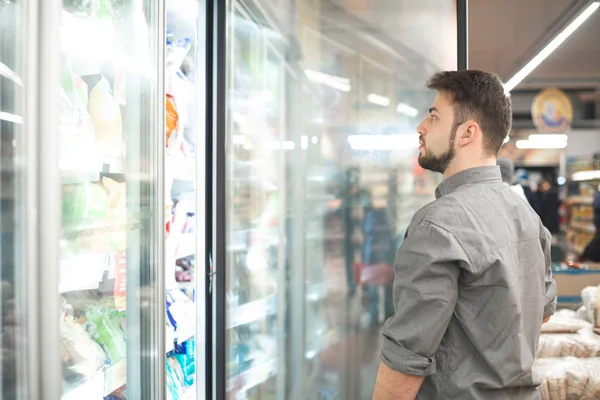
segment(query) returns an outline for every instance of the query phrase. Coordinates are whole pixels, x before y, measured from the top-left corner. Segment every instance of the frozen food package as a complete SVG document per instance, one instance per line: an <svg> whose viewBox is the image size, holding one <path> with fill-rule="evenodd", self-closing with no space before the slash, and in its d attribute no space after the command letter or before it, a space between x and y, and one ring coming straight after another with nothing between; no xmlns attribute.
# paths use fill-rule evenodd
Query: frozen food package
<svg viewBox="0 0 600 400"><path fill-rule="evenodd" d="M166 146L169 147L171 143L169 141L173 132L179 129L179 116L174 97L170 95L166 95Z"/></svg>
<svg viewBox="0 0 600 400"><path fill-rule="evenodd" d="M105 359L104 353L80 325L76 322L72 316L68 315L61 320L60 333L60 351L63 368L63 375L68 382L73 383L86 380L92 377L103 368Z"/></svg>
<svg viewBox="0 0 600 400"><path fill-rule="evenodd" d="M94 134L96 141L104 146L104 152L118 148L123 137L121 112L120 107L117 101L111 93L110 84L103 76L98 83L91 89L89 96L88 110L94 129Z"/></svg>
<svg viewBox="0 0 600 400"><path fill-rule="evenodd" d="M125 333L121 325L121 318L114 315L119 312L116 309L104 306L101 304L95 304L86 308L85 313L85 325L88 332L103 348L110 358L110 360L113 364L126 357L126 342Z"/></svg>

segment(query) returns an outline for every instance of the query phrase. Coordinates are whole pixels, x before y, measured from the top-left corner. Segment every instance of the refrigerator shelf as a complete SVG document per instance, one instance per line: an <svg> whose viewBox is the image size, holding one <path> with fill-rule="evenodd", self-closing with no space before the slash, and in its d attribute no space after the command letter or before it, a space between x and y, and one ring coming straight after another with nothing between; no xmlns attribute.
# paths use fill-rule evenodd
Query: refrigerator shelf
<svg viewBox="0 0 600 400"><path fill-rule="evenodd" d="M76 184L86 182L97 182L101 180L101 178L106 177L111 179L117 182L123 182L127 179L124 173L114 173L98 171L74 170L61 170L60 174L61 176L61 182L63 185Z"/></svg>
<svg viewBox="0 0 600 400"><path fill-rule="evenodd" d="M139 223L129 222L121 220L114 221L103 221L99 223L83 224L72 226L64 226L62 231L63 235L74 236L79 236L85 233L87 235L114 232L120 232L133 231L142 229L142 225Z"/></svg>
<svg viewBox="0 0 600 400"><path fill-rule="evenodd" d="M273 359L256 366L254 366L238 375L227 380L227 391L235 390L238 394L246 391L265 382L276 375L277 371L276 366L276 360Z"/></svg>
<svg viewBox="0 0 600 400"><path fill-rule="evenodd" d="M102 397L107 396L126 384L127 374L127 367L126 360L122 360L109 367L104 371L99 373L91 379L71 389L62 396L61 400L75 400L88 399L90 400L100 398L99 395L103 393Z"/></svg>
<svg viewBox="0 0 600 400"><path fill-rule="evenodd" d="M276 314L277 310L277 295L271 295L262 299L247 303L230 310L229 314L229 318L227 322L227 328L230 329L238 326L247 324L265 319L268 316Z"/></svg>

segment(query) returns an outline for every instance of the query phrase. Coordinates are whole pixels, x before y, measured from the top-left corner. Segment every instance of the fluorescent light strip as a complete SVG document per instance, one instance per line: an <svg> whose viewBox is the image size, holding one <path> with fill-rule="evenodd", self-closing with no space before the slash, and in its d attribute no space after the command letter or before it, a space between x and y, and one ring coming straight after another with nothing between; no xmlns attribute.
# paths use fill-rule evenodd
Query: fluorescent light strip
<svg viewBox="0 0 600 400"><path fill-rule="evenodd" d="M18 124L22 124L24 119L20 116L13 114L4 112L0 112L0 120L1 120Z"/></svg>
<svg viewBox="0 0 600 400"><path fill-rule="evenodd" d="M561 142L546 142L534 140L535 141L527 140L518 140L516 143L516 147L519 149L564 149L567 145L567 141Z"/></svg>
<svg viewBox="0 0 600 400"><path fill-rule="evenodd" d="M413 118L417 116L419 111L415 108L405 103L398 103L397 107L396 109L397 113L401 113Z"/></svg>
<svg viewBox="0 0 600 400"><path fill-rule="evenodd" d="M568 140L568 136L565 134L531 134L528 139L531 141L541 142L539 141L548 142L565 142Z"/></svg>
<svg viewBox="0 0 600 400"><path fill-rule="evenodd" d="M353 150L368 150L372 151L377 150L400 150L417 149L419 145L418 135L409 134L411 135L350 135L347 140Z"/></svg>
<svg viewBox="0 0 600 400"><path fill-rule="evenodd" d="M351 90L350 79L340 77L323 73L321 72L310 70L305 70L305 74L309 80L329 86L333 88L341 91L348 92Z"/></svg>
<svg viewBox="0 0 600 400"><path fill-rule="evenodd" d="M600 179L600 170L593 170L591 171L581 171L573 173L572 178L573 181L584 181L591 180Z"/></svg>
<svg viewBox="0 0 600 400"><path fill-rule="evenodd" d="M536 68L555 50L580 26L600 7L600 2L594 2L585 10L534 57L504 85L505 93L508 94L526 77Z"/></svg>
<svg viewBox="0 0 600 400"><path fill-rule="evenodd" d="M1 62L0 63L0 75L1 75L11 80L20 86L24 86L21 79L16 72L12 71L9 67Z"/></svg>
<svg viewBox="0 0 600 400"><path fill-rule="evenodd" d="M390 99L387 97L371 93L367 96L367 100L372 103L378 105L385 107L388 107L390 104Z"/></svg>

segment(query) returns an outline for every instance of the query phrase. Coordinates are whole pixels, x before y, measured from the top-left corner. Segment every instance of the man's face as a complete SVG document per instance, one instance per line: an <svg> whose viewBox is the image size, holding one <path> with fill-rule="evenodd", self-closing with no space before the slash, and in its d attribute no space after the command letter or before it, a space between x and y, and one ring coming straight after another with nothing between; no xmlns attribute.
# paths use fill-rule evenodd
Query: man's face
<svg viewBox="0 0 600 400"><path fill-rule="evenodd" d="M454 108L448 95L443 93L439 93L430 109L429 116L421 123L417 129L420 143L418 161L420 166L425 169L440 173L444 173L455 156L455 140L457 128L455 124Z"/></svg>

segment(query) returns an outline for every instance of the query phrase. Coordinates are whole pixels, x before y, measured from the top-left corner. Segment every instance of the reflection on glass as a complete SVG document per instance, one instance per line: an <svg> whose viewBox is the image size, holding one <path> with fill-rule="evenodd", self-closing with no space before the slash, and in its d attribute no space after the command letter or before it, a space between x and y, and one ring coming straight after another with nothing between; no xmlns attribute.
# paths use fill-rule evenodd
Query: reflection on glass
<svg viewBox="0 0 600 400"><path fill-rule="evenodd" d="M59 288L61 299L60 347L63 376L63 399L101 399L108 395L113 400L148 392L142 390L139 377L133 380L128 375L127 363L140 367L142 358L154 351L148 338L155 310L151 309L156 261L154 254L157 236L153 234L153 207L156 191L153 172L152 146L156 146L152 121L146 105L151 103L151 78L153 65L149 58L150 13L145 13L139 1L126 2L114 0L86 2L63 0L60 35L61 73L60 87L59 166L62 183L62 237L60 241L60 265ZM133 360L130 354L139 355Z"/></svg>
<svg viewBox="0 0 600 400"><path fill-rule="evenodd" d="M380 324L392 314L391 268L396 250L413 213L433 199L439 178L422 170L417 163L418 136L415 131L432 98L423 84L434 71L457 67L454 1L428 2L401 1L385 2L314 0L287 1L233 0L228 14L227 161L227 351L228 394L235 399L261 399L274 398L365 399L371 396L378 361Z"/></svg>
<svg viewBox="0 0 600 400"><path fill-rule="evenodd" d="M202 357L199 362L203 362L203 349L197 348L194 336L196 331L196 312L204 309L195 305L196 297L196 236L198 232L196 228L196 147L195 82L196 17L198 5L195 1L181 0L168 0L166 4L167 18L165 71L167 139L165 153L165 170L166 254L165 278L167 293L166 343L167 347L166 374L167 399L196 399L196 393L202 393L204 388L197 388L194 381L197 357Z"/></svg>
<svg viewBox="0 0 600 400"><path fill-rule="evenodd" d="M25 249L22 242L23 230L25 222L23 205L24 201L22 177L25 163L22 155L25 153L22 127L23 122L21 105L23 93L23 84L20 76L24 68L24 61L21 56L25 49L22 32L23 9L20 4L0 1L0 226L1 230L0 247L0 344L2 353L0 369L0 398L13 399L26 399L25 384L25 359L26 333L24 327L24 308L23 295L25 262L24 257Z"/></svg>

